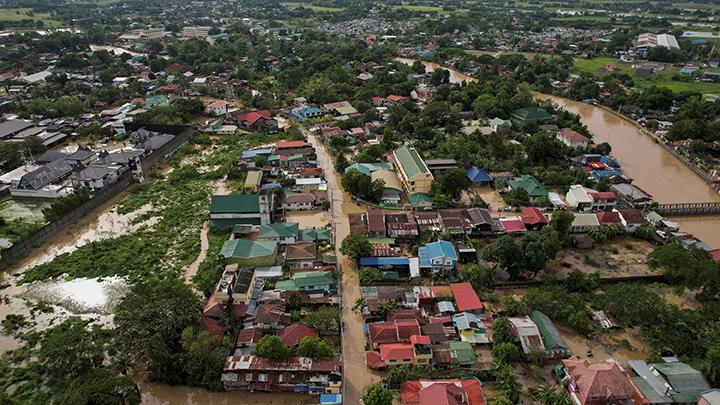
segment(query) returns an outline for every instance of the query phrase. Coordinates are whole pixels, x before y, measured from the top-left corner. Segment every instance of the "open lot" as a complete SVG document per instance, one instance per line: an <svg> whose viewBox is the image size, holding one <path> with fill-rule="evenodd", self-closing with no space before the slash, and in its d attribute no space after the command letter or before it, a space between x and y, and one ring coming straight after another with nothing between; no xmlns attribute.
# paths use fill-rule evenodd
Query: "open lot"
<svg viewBox="0 0 720 405"><path fill-rule="evenodd" d="M632 238L619 238L611 242L596 246L591 249L582 250L566 249L562 250L555 259L547 264L545 274L549 276L561 279L565 278L570 271L576 269L588 274L598 272L602 278L611 277L646 276L656 275L656 273L649 269L646 262L647 255L654 249L653 245L648 242Z"/></svg>
<svg viewBox="0 0 720 405"><path fill-rule="evenodd" d="M59 21L54 19L50 13L33 12L31 8L0 8L0 21L17 22L25 20L32 20L36 23L38 21L43 21L45 27L49 28L58 27L63 24Z"/></svg>
<svg viewBox="0 0 720 405"><path fill-rule="evenodd" d="M344 8L332 7L318 6L307 3L301 2L287 2L282 4L290 9L304 8L309 9L316 12L339 12L344 10Z"/></svg>

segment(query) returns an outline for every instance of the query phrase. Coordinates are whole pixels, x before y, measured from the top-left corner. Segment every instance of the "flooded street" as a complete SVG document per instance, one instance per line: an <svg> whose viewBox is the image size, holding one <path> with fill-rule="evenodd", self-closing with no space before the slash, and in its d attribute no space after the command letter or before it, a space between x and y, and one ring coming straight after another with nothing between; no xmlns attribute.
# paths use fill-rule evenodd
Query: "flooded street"
<svg viewBox="0 0 720 405"><path fill-rule="evenodd" d="M445 69L450 72L450 82L455 84L459 84L465 81L469 82L476 81L477 79L454 69L448 68L432 62L422 62L425 66L427 74L439 68ZM408 65L414 65L415 59L399 57L396 57L395 60L401 63Z"/></svg>
<svg viewBox="0 0 720 405"><path fill-rule="evenodd" d="M317 228L322 228L326 226L330 223L330 215L328 211L319 211L298 211L286 212L286 223L298 223L300 228L300 229Z"/></svg>
<svg viewBox="0 0 720 405"><path fill-rule="evenodd" d="M343 239L349 234L349 224L347 214L366 211L353 203L349 196L345 193L340 184L340 176L334 169L333 162L325 148L311 132L304 131L309 143L315 148L318 158L318 165L323 168L328 183L329 197L332 202L332 220L334 229L336 252L342 273L342 320L344 324L342 339L343 365L344 380L343 391L343 402L347 404L358 404L366 387L382 379L382 375L373 372L366 367L364 356L366 341L363 329L363 321L361 315L352 311L352 307L360 295L359 281L355 268L355 263L340 253L339 249Z"/></svg>

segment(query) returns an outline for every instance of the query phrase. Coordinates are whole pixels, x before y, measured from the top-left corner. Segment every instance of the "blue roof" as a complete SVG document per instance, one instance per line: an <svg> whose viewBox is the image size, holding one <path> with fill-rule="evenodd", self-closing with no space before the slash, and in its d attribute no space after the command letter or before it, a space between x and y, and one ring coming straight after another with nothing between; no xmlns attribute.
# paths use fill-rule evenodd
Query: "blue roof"
<svg viewBox="0 0 720 405"><path fill-rule="evenodd" d="M491 176L483 169L474 166L469 168L466 172L469 179L474 182L487 182L493 180Z"/></svg>
<svg viewBox="0 0 720 405"><path fill-rule="evenodd" d="M613 175L622 175L622 172L617 170L604 170L600 171L594 171L591 173L592 177L596 180L600 180L601 178L606 177Z"/></svg>
<svg viewBox="0 0 720 405"><path fill-rule="evenodd" d="M257 149L247 150L242 152L241 157L243 159L247 159L256 157L262 155L270 155L274 152L274 148L267 148L263 149Z"/></svg>
<svg viewBox="0 0 720 405"><path fill-rule="evenodd" d="M680 74L691 74L695 73L695 71L694 69L684 68L679 71Z"/></svg>
<svg viewBox="0 0 720 405"><path fill-rule="evenodd" d="M320 394L320 404L325 405L342 404L342 394Z"/></svg>
<svg viewBox="0 0 720 405"><path fill-rule="evenodd" d="M361 257L358 263L362 266L409 266L409 258L405 257Z"/></svg>
<svg viewBox="0 0 720 405"><path fill-rule="evenodd" d="M282 185L278 182L271 182L273 183L263 184L261 187L262 190L264 190L276 188L282 188Z"/></svg>
<svg viewBox="0 0 720 405"><path fill-rule="evenodd" d="M600 159L601 162L606 164L617 168L621 167L621 164L611 156L602 156Z"/></svg>
<svg viewBox="0 0 720 405"><path fill-rule="evenodd" d="M426 244L425 247L429 258L446 257L454 260L458 260L457 254L453 245L453 244L447 241L440 240L438 241Z"/></svg>

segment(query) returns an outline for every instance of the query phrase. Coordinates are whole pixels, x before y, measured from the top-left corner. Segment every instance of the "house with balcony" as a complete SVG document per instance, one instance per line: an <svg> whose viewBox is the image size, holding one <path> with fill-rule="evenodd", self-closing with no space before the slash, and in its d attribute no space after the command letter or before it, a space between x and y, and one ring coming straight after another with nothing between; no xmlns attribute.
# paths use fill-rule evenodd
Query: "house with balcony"
<svg viewBox="0 0 720 405"><path fill-rule="evenodd" d="M418 256L420 269L434 274L441 273L446 274L454 270L458 259L458 255L453 244L447 241L440 240L421 246L418 250Z"/></svg>

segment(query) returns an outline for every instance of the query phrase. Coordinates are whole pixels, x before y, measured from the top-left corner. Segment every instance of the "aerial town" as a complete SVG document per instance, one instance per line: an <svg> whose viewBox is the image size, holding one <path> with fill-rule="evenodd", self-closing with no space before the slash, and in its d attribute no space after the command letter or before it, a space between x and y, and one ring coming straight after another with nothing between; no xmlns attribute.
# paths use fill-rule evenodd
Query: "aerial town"
<svg viewBox="0 0 720 405"><path fill-rule="evenodd" d="M0 10L0 404L90 404L641 405L720 405L720 5L711 0L659 1L319 0L299 1L5 0Z"/></svg>

